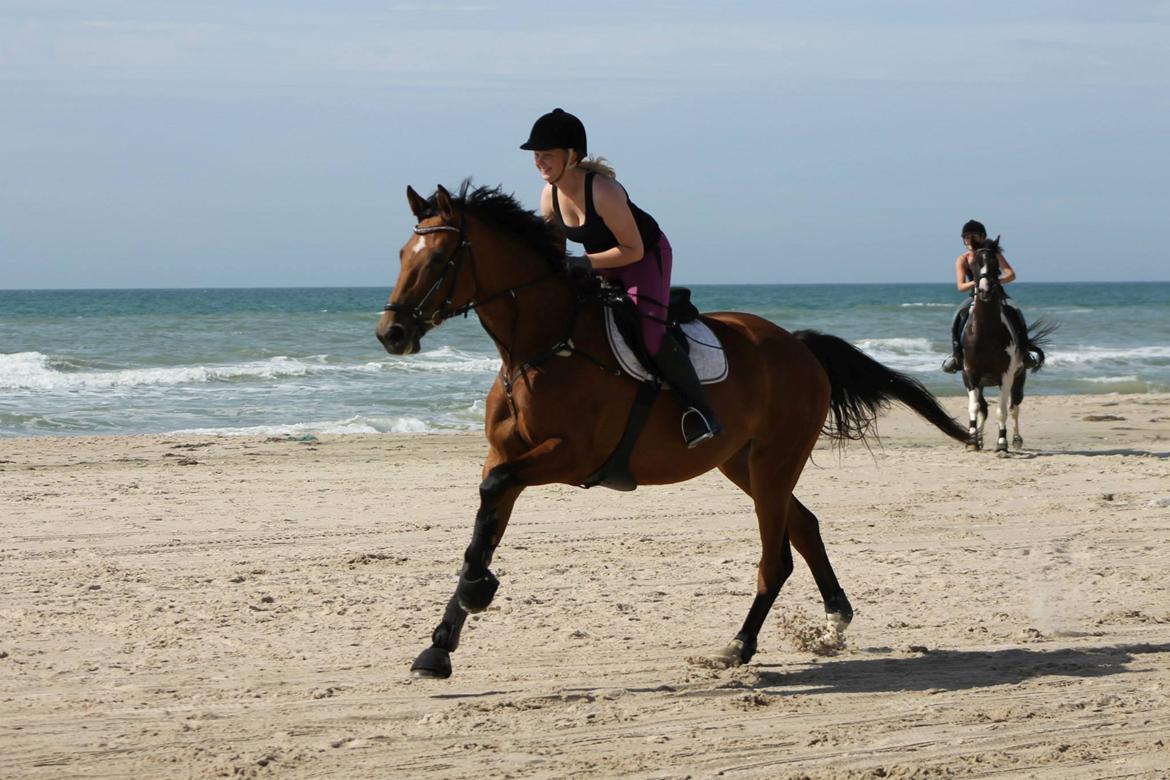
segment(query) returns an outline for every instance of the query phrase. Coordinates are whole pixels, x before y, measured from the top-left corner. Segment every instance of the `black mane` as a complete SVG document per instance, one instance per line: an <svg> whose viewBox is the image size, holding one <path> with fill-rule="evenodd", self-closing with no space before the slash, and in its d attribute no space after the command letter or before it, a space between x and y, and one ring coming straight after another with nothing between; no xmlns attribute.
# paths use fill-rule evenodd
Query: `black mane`
<svg viewBox="0 0 1170 780"><path fill-rule="evenodd" d="M501 187L472 187L470 178L461 183L458 195L452 194L452 203L467 214L508 233L558 269L563 265L565 239L559 228L521 205L512 194L503 192ZM431 208L430 216L438 215L437 196L433 194L427 201Z"/></svg>
<svg viewBox="0 0 1170 780"><path fill-rule="evenodd" d="M981 239L972 239L972 248L975 250L997 248L1001 253L1003 250L1002 244L998 243L998 236L997 239L991 239L987 238Z"/></svg>

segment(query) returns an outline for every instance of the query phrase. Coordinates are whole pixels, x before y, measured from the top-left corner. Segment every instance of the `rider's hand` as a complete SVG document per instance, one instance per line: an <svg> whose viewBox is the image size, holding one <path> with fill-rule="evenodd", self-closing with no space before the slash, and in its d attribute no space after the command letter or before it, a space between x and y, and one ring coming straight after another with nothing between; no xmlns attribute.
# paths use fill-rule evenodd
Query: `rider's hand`
<svg viewBox="0 0 1170 780"><path fill-rule="evenodd" d="M566 274L571 281L578 282L587 281L593 272L593 268L588 256L565 255Z"/></svg>

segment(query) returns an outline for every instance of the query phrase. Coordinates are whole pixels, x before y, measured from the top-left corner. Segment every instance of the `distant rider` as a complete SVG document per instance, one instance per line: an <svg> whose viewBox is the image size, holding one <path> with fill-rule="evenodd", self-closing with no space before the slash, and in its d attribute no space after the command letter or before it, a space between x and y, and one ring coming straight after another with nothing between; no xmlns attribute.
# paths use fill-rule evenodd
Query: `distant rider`
<svg viewBox="0 0 1170 780"><path fill-rule="evenodd" d="M972 294L972 300L964 301L955 312L951 328L952 355L942 363L942 370L949 373L955 373L961 370L963 361L962 334L970 312L976 287L975 275L971 265L974 258L973 242L986 240L987 232L983 224L975 220L969 220L962 226L961 237L967 250L955 260L955 274L957 290ZM1019 337L1026 368L1035 368L1035 358L1029 350L1028 330L1022 313L1014 301L1005 295L1003 311L1010 320L1013 328ZM1016 280L1016 273L1001 251L998 256L1000 271L999 283L1003 286Z"/></svg>

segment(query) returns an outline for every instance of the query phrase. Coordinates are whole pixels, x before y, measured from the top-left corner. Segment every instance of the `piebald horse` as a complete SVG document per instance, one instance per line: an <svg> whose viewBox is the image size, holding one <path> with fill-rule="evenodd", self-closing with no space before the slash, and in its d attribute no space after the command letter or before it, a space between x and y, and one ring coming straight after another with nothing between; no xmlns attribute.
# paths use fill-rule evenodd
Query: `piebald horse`
<svg viewBox="0 0 1170 780"><path fill-rule="evenodd" d="M408 187L406 197L418 223L400 252L401 269L375 333L390 354L415 354L425 334L448 318L474 311L499 352L502 366L486 400L485 426L488 448L479 488L480 504L455 590L427 647L413 663L416 676L445 678L451 675L450 653L456 649L467 614L487 609L500 583L489 568L519 496L529 487L548 484L582 485L616 447L637 391L636 383L613 371L599 302L581 298L565 271L563 235L498 189L470 188L466 182L457 197L441 187L427 200ZM852 617L852 609L830 565L814 514L792 494L802 470L824 428L834 439L862 439L869 434L878 411L893 401L903 402L953 439L965 442L966 432L919 383L876 362L837 337L808 331L791 333L758 316L729 312L703 316L726 350L730 377L705 389L725 431L720 436L689 450L679 433L680 404L669 394L658 395L630 459L630 472L639 485L677 483L717 468L753 500L761 541L755 597L742 627L719 657L728 665L746 663L754 654L763 621L793 568L791 543L808 563L822 596L831 629L841 631Z"/></svg>
<svg viewBox="0 0 1170 780"><path fill-rule="evenodd" d="M972 272L976 284L971 312L964 330L962 375L969 399L968 449L981 450L983 445L983 430L989 408L982 389L994 386L1000 388L997 416L998 428L996 452L1004 455L1008 452L1007 419L1009 412L1013 423L1012 447L1017 450L1022 448L1023 440L1019 430L1019 408L1023 399L1027 367L1024 345L1030 342L1034 365L1031 370L1039 370L1044 364L1045 356L1042 345L1052 329L1051 325L1035 324L1033 335L1018 332L1005 308L1013 305L1008 299L1000 282L1000 247L998 238L973 244Z"/></svg>

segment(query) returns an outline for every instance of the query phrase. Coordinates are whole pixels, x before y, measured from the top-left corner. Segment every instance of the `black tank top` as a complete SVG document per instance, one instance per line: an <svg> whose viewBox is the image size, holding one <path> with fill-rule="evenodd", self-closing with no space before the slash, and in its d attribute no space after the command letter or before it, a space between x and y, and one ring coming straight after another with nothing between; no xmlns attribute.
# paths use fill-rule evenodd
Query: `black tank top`
<svg viewBox="0 0 1170 780"><path fill-rule="evenodd" d="M595 209L593 195L593 180L596 173L591 171L586 174L585 185L585 218L581 226L571 227L565 224L559 205L558 190L555 184L552 188L553 209L556 220L569 240L583 245L586 253L598 253L618 246L618 241ZM648 254L656 249L661 235L661 230L655 219L632 203L627 195L627 202L636 222L644 248L644 253Z"/></svg>

